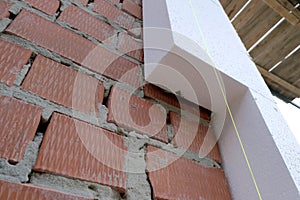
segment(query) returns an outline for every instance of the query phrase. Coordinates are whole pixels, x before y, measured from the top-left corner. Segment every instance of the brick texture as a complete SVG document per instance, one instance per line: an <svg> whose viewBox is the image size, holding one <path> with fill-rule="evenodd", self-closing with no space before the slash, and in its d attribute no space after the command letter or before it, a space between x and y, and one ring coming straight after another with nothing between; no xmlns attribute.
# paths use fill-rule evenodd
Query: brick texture
<svg viewBox="0 0 300 200"><path fill-rule="evenodd" d="M119 5L120 1L121 0L105 0L109 2L110 2L115 5Z"/></svg>
<svg viewBox="0 0 300 200"><path fill-rule="evenodd" d="M53 190L47 189L32 185L14 183L0 180L0 199L5 199L10 200L8 199L15 200L27 200L38 199L57 200L85 200L86 198L79 197L66 194L58 192Z"/></svg>
<svg viewBox="0 0 300 200"><path fill-rule="evenodd" d="M34 43L72 60L77 63L82 65L98 73L100 73L113 79L121 82L125 82L135 87L140 86L141 73L138 65L123 58L111 52L100 46L98 46L90 41L60 26L38 16L25 10L23 10L6 30L9 33L17 35ZM50 38L48 33L52 33Z"/></svg>
<svg viewBox="0 0 300 200"><path fill-rule="evenodd" d="M13 99L9 97L0 96L0 139L0 157L8 160L14 162L19 162L23 157L27 146L29 142L33 140L35 134L40 121L42 110L41 108L32 105Z"/></svg>
<svg viewBox="0 0 300 200"><path fill-rule="evenodd" d="M141 6L140 6L131 0L124 0L123 3L123 9L132 15L138 18L138 19L142 19L142 10Z"/></svg>
<svg viewBox="0 0 300 200"><path fill-rule="evenodd" d="M95 0L94 3L94 11L104 16L105 17L109 20L114 22L118 24L126 29L130 29L134 28L135 19L131 16L112 5L104 0Z"/></svg>
<svg viewBox="0 0 300 200"><path fill-rule="evenodd" d="M31 6L42 11L43 12L49 15L51 15L55 14L58 9L60 5L60 2L57 0L25 0L25 2L29 3Z"/></svg>
<svg viewBox="0 0 300 200"><path fill-rule="evenodd" d="M134 58L135 58L141 62L145 61L143 59L144 54L143 53L143 43L134 39L130 36L123 32L121 34L120 32L118 39L119 37L117 48L124 53Z"/></svg>
<svg viewBox="0 0 300 200"><path fill-rule="evenodd" d="M87 5L89 1L90 0L76 0L79 2L84 5Z"/></svg>
<svg viewBox="0 0 300 200"><path fill-rule="evenodd" d="M0 0L0 20L2 20L4 18L8 18L9 16L10 15L8 10L11 4L9 4L9 3L2 0L1 2Z"/></svg>
<svg viewBox="0 0 300 200"><path fill-rule="evenodd" d="M60 20L68 24L74 28L83 32L95 38L100 41L104 41L104 40L108 39L114 35L114 28L106 23L75 6L74 5L70 5L65 9L59 17L59 21Z"/></svg>
<svg viewBox="0 0 300 200"><path fill-rule="evenodd" d="M54 113L45 134L37 160L34 168L36 171L52 173L75 178L112 186L122 191L125 191L126 181L126 173L119 170L125 170L125 164L127 152L127 148L124 144L123 137L120 136L100 128L60 114Z"/></svg>
<svg viewBox="0 0 300 200"><path fill-rule="evenodd" d="M208 127L202 124L197 120L191 119L188 118L172 112L170 112L170 121L173 128L175 137L174 138L174 145L188 149L194 152L199 153L200 148L203 143L205 137L207 137L207 141L212 143L214 144L216 143L216 139L213 133L212 133L208 131ZM208 156L212 158L218 162L221 163L221 157L218 148L217 143L209 153Z"/></svg>
<svg viewBox="0 0 300 200"><path fill-rule="evenodd" d="M9 86L12 86L17 75L17 73L21 71L22 67L26 64L30 57L32 52L29 50L17 45L7 41L0 39L0 82L4 83Z"/></svg>
<svg viewBox="0 0 300 200"><path fill-rule="evenodd" d="M200 117L201 118L209 121L210 119L211 112L208 110L199 106L180 97L175 96L174 94L170 93L164 91L160 88L151 84L146 84L144 88L144 92L145 96L154 99L158 101L163 102L172 106L177 107L185 111L187 111L191 113Z"/></svg>
<svg viewBox="0 0 300 200"><path fill-rule="evenodd" d="M179 157L173 154L150 146L147 149L147 169L153 190L154 199L194 199L217 200L221 199L224 200L231 200L230 194L224 173L222 170L214 168L207 168L191 160Z"/></svg>
<svg viewBox="0 0 300 200"><path fill-rule="evenodd" d="M146 134L153 138L166 142L168 141L166 123L166 116L165 111L163 108L156 105L151 102L147 101L132 94L116 86L112 88L112 89L108 104L109 112L108 117L108 121L117 123L120 126L128 130L135 130Z"/></svg>
<svg viewBox="0 0 300 200"><path fill-rule="evenodd" d="M104 87L102 83L96 79L88 76L45 57L38 55L35 60L31 68L22 85L22 88L33 93L52 101L65 106L88 114L92 114L98 111L98 104L101 104L103 99L104 93Z"/></svg>

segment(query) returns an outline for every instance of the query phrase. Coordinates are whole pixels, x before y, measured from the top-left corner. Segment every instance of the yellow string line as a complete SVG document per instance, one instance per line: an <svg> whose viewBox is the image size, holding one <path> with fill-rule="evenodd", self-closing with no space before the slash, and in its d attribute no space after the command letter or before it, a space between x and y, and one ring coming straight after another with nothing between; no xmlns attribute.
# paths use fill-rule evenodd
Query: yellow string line
<svg viewBox="0 0 300 200"><path fill-rule="evenodd" d="M242 141L238 130L236 124L231 110L228 103L227 98L225 94L224 89L222 86L219 75L216 69L216 66L208 50L208 46L204 38L205 38L203 33L198 19L193 6L192 1L193 0L189 0L190 6L192 10L193 15L196 21L198 29L200 33L201 38L204 44L206 52L210 58L213 64L213 69L215 74L220 88L228 111L232 122L234 127L235 132L237 137L244 156L247 166L251 175L252 180L256 189L256 191L260 200L262 200L262 197L252 169L247 155Z"/></svg>

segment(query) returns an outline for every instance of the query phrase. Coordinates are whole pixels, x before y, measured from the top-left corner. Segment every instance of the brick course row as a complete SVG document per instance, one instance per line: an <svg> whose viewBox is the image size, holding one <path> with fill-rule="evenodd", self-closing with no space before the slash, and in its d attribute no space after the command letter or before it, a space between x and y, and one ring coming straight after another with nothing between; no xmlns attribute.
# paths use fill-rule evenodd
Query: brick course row
<svg viewBox="0 0 300 200"><path fill-rule="evenodd" d="M18 74L30 58L35 59L20 86L14 86L60 105L91 115L99 114L98 106L104 103L108 110L107 122L113 123L127 131L135 131L140 134L145 134L154 139L168 143L168 123L175 134L172 143L175 148L179 147L198 153L205 137L213 143L216 139L204 121L209 122L211 112L192 103L164 91L156 86L149 84L144 86L144 98L132 94L123 87L113 86L107 91L108 97L103 103L105 90L102 82L97 79L41 55L31 58L32 51L0 38L0 82L11 88ZM24 9L20 12L5 31L5 34L12 34L53 52L97 73L101 74L118 82L125 82L134 88L141 89L142 75L139 63L143 63L143 42L128 34L142 18L142 9L140 0L102 0L95 0L93 11L101 15L99 19L79 7L88 5L89 0L78 0L82 5L78 7L73 4L68 5L59 15L56 23ZM109 186L123 193L128 189L128 176L126 169L129 155L127 137L54 111L50 118L32 171L57 175L96 183ZM146 169L153 192L154 199L230 199L230 194L224 173L221 169L205 167L199 163L148 145L145 152L146 160ZM43 109L12 97L0 96L0 157L14 163L20 162L24 157L26 147L40 129L39 127ZM80 197L62 193L57 191L28 184L18 184L0 180L0 199L85 199ZM59 10L60 2L56 0L23 0L33 7L49 15L53 15ZM72 28L86 34L126 55L122 57L63 26L60 21ZM157 102L181 109L199 117L200 121L174 111L153 102ZM214 145L213 149L207 156L221 164L221 158L218 146ZM9 4L0 1L0 20L9 16ZM108 39L117 32L117 41ZM122 30L114 25L110 26L110 22L118 23ZM101 16L106 18L111 22L101 21ZM134 58L133 62L125 58L128 56Z"/></svg>
<svg viewBox="0 0 300 200"><path fill-rule="evenodd" d="M6 30L6 32L19 36L36 44L50 50L90 69L95 72L103 74L115 80L128 83L134 87L138 87L141 79L141 73L138 65L125 59L86 39L72 32L37 15L24 10L23 10ZM48 33L52 33L50 38Z"/></svg>

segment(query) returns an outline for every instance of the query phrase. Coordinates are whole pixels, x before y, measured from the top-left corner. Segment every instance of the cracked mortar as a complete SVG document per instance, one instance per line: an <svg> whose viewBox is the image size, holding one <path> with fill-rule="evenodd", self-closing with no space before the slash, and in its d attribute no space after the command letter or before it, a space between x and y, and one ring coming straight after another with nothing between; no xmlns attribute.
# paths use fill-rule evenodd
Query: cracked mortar
<svg viewBox="0 0 300 200"><path fill-rule="evenodd" d="M0 179L5 180L21 183L27 182L29 179L29 175L35 163L41 142L43 137L43 133L37 133L33 141L29 142L27 147L23 158L20 162L15 165L13 165L9 164L7 160L0 158Z"/></svg>
<svg viewBox="0 0 300 200"><path fill-rule="evenodd" d="M83 197L96 199L115 200L120 200L122 199L119 193L116 191L107 186L100 185L95 183L91 183L86 181L77 180L64 177L54 175L37 173L32 173L30 181L30 183L37 185L51 188L60 191L64 193L81 196Z"/></svg>
<svg viewBox="0 0 300 200"><path fill-rule="evenodd" d="M151 199L151 187L149 182L148 181L146 172L145 149L145 142L136 138L132 137L128 137L126 141L126 143L128 147L128 153L126 159L127 184L127 187L126 196L128 200L137 200L135 199L143 200L147 200Z"/></svg>

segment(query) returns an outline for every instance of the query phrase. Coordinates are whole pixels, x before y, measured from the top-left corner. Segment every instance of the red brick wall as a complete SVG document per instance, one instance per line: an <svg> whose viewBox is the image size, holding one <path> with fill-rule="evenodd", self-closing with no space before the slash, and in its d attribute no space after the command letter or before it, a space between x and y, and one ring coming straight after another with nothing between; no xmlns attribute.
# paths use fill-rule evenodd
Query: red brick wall
<svg viewBox="0 0 300 200"><path fill-rule="evenodd" d="M199 158L198 152L206 136L214 140L213 133L207 132L210 119L210 111L193 104L150 84L145 84L143 72L142 13L142 0L36 0L8 1L0 0L0 128L0 199L226 199L231 199L225 176L221 166L222 162L217 144L205 158Z"/></svg>

